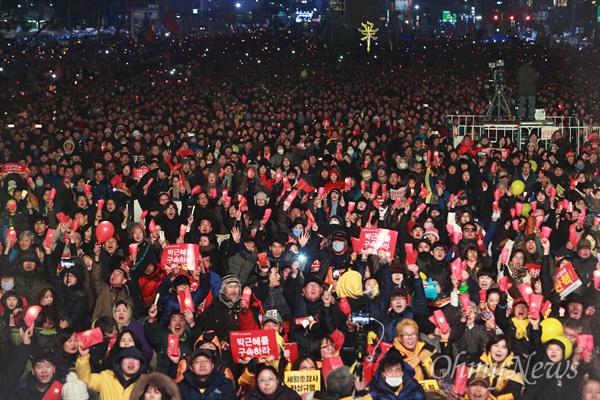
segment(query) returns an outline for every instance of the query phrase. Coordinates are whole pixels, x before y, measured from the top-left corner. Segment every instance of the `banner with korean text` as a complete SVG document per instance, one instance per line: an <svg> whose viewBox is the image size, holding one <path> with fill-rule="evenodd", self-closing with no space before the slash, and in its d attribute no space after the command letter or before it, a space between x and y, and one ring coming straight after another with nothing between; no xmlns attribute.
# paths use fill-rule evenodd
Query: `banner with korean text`
<svg viewBox="0 0 600 400"><path fill-rule="evenodd" d="M241 364L247 364L252 358L257 358L260 363L262 363L279 360L279 348L277 343L275 330L230 331L230 343L232 355L235 362Z"/></svg>
<svg viewBox="0 0 600 400"><path fill-rule="evenodd" d="M357 241L353 241L353 248L356 253L360 254L363 249L370 249L375 251L382 250L386 252L389 258L394 258L396 246L398 236L398 232L386 229L370 228L363 228L360 233L360 237Z"/></svg>
<svg viewBox="0 0 600 400"><path fill-rule="evenodd" d="M197 268L199 259L199 245L193 244L174 244L172 245L167 245L163 250L161 261L162 267L166 266L181 265L184 270L194 270Z"/></svg>

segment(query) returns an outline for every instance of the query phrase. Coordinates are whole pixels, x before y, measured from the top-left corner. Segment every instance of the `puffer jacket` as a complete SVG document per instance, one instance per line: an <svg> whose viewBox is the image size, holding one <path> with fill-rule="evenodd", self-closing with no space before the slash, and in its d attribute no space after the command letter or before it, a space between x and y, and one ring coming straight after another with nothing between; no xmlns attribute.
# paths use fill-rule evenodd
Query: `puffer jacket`
<svg viewBox="0 0 600 400"><path fill-rule="evenodd" d="M184 374L184 379L177 384L181 395L181 398L187 400L228 400L237 398L236 395L235 389L231 381L225 377L223 373L219 371L213 371L213 372L206 382L201 385L197 382L191 370L188 369ZM199 390L203 388L203 393Z"/></svg>
<svg viewBox="0 0 600 400"><path fill-rule="evenodd" d="M97 374L92 374L89 359L89 355L77 358L76 367L76 371L77 375L87 386L100 394L100 400L129 400L135 383L146 369L146 364L140 351L134 347L123 350L113 361L113 370L105 370ZM127 357L133 357L139 359L141 363L139 371L134 376L127 380L124 378L120 364L122 360Z"/></svg>
<svg viewBox="0 0 600 400"><path fill-rule="evenodd" d="M420 384L414 379L415 372L406 362L403 366L403 379L402 388L397 395L386 383L381 371L379 368L370 384L369 393L374 400L426 400L426 395L424 390Z"/></svg>
<svg viewBox="0 0 600 400"><path fill-rule="evenodd" d="M154 372L155 373L144 374L138 379L133 387L131 394L131 400L143 400L145 391L148 385L151 385L166 393L171 400L182 400L177 386L172 379L162 373Z"/></svg>

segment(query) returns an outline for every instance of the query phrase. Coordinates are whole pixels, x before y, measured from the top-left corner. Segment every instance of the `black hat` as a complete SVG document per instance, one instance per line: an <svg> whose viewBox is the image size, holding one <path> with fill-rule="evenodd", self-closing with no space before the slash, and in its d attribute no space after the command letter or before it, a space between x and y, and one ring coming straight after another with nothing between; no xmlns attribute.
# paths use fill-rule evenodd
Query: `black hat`
<svg viewBox="0 0 600 400"><path fill-rule="evenodd" d="M347 233L345 231L341 230L337 230L333 232L331 238L332 241L338 240L339 241L347 241L348 237Z"/></svg>
<svg viewBox="0 0 600 400"><path fill-rule="evenodd" d="M404 297L408 297L408 290L402 287L398 287L393 290L391 297L399 296Z"/></svg>
<svg viewBox="0 0 600 400"><path fill-rule="evenodd" d="M190 282L188 278L184 275L179 275L173 280L172 285L175 288L180 285L190 285Z"/></svg>
<svg viewBox="0 0 600 400"><path fill-rule="evenodd" d="M323 285L323 283L321 279L316 275L312 274L309 274L305 279L303 285L303 287L306 287L309 283L313 283L314 282L320 284L318 285Z"/></svg>
<svg viewBox="0 0 600 400"><path fill-rule="evenodd" d="M190 365L192 364L194 359L200 356L206 357L207 358L212 361L214 361L215 357L215 353L212 351L206 348L198 348L191 354L190 359Z"/></svg>

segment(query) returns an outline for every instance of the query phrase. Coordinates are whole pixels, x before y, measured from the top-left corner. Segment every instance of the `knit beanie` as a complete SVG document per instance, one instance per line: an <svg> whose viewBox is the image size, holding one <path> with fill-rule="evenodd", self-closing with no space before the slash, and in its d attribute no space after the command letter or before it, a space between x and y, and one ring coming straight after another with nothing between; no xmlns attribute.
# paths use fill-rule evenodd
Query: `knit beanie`
<svg viewBox="0 0 600 400"><path fill-rule="evenodd" d="M86 384L83 381L79 380L77 375L73 372L69 372L69 373L66 377L66 381L62 388L62 400L85 400L89 399L89 395Z"/></svg>
<svg viewBox="0 0 600 400"><path fill-rule="evenodd" d="M230 274L225 276L222 279L221 289L221 293L222 293L226 285L233 283L240 285L241 288L241 283L237 276L233 275L234 274Z"/></svg>

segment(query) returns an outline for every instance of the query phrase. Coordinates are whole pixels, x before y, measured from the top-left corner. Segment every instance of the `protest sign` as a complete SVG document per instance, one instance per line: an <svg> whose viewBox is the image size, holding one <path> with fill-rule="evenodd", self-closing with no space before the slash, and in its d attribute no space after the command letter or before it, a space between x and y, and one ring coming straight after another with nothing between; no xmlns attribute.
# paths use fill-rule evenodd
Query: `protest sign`
<svg viewBox="0 0 600 400"><path fill-rule="evenodd" d="M270 361L275 361L279 359L279 349L276 338L276 332L273 330L252 330L248 331L230 331L230 342L232 355L235 362L243 364L247 363L254 358L258 358L259 362L264 363Z"/></svg>
<svg viewBox="0 0 600 400"><path fill-rule="evenodd" d="M182 268L186 270L194 270L198 267L199 253L199 245L191 244L176 244L172 245L167 245L163 250L161 261L163 267L167 265L171 266L175 264L182 265Z"/></svg>
<svg viewBox="0 0 600 400"><path fill-rule="evenodd" d="M314 370L310 371L285 371L284 376L284 381L286 385L291 388L295 391L300 395L305 393L317 391L321 389L321 384L320 382L321 378L321 374L319 370Z"/></svg>

